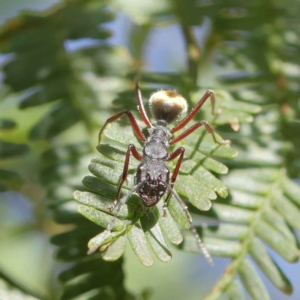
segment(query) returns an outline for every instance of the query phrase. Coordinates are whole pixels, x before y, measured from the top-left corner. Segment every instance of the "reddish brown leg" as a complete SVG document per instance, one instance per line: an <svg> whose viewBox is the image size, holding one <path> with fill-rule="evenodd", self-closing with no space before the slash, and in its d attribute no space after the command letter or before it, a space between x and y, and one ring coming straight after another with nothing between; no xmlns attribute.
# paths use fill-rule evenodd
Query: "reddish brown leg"
<svg viewBox="0 0 300 300"><path fill-rule="evenodd" d="M185 126L196 114L209 97L210 97L212 105L212 112L213 116L215 114L214 110L215 104L215 99L214 92L210 90L208 90L195 106L190 112L187 116L171 129L171 133L173 133L179 130Z"/></svg>
<svg viewBox="0 0 300 300"><path fill-rule="evenodd" d="M222 144L228 144L228 141L217 141L216 137L212 128L206 121L200 121L198 122L189 128L181 134L170 141L169 144L174 144L178 142L193 132L198 128L201 126L205 126L206 131L211 134L215 143Z"/></svg>
<svg viewBox="0 0 300 300"><path fill-rule="evenodd" d="M126 115L129 119L132 127L136 135L143 141L147 140L146 139L144 135L141 131L134 117L130 111L123 111L109 118L104 125L100 131L98 137L98 141L100 144L102 134L107 125L118 119L124 115Z"/></svg>
<svg viewBox="0 0 300 300"><path fill-rule="evenodd" d="M125 159L123 171L121 180L118 186L117 193L116 197L113 203L109 208L110 211L112 211L117 204L118 204L121 191L123 185L127 177L129 164L130 156L131 153L137 160L141 161L143 158L143 156L137 151L136 147L132 144L131 143L128 147L128 148Z"/></svg>
<svg viewBox="0 0 300 300"><path fill-rule="evenodd" d="M153 127L150 121L144 106L140 89L137 82L136 83L135 89L136 95L136 96L138 104L138 109L143 120L147 127L149 128Z"/></svg>
<svg viewBox="0 0 300 300"><path fill-rule="evenodd" d="M184 155L185 149L182 147L178 148L178 149L171 153L170 154L166 160L167 161L173 160L174 159L179 156L180 156L177 162L173 173L171 178L171 182L170 186L172 190L173 189L177 176L179 172L180 168ZM164 202L163 209L163 216L166 216L166 209L171 195L171 191L169 190Z"/></svg>

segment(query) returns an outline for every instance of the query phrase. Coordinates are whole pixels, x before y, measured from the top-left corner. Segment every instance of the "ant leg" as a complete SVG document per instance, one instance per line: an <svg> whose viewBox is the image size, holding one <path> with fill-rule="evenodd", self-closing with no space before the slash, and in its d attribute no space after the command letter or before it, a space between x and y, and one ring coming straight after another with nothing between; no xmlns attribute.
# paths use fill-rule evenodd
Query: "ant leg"
<svg viewBox="0 0 300 300"><path fill-rule="evenodd" d="M213 91L212 90L208 90L186 117L182 120L176 125L171 129L171 133L173 133L183 128L196 114L200 109L202 106L206 101L209 97L211 99L212 107L212 114L215 115L215 110L214 112L215 104L215 96Z"/></svg>
<svg viewBox="0 0 300 300"><path fill-rule="evenodd" d="M173 188L179 171L184 155L185 149L182 147L179 148L170 154L169 155L166 160L166 161L170 161L174 159L178 156L180 156L176 164L173 174L172 174L170 187ZM166 216L166 210L171 194L170 190L169 190L166 198L165 199L163 207L163 216Z"/></svg>
<svg viewBox="0 0 300 300"><path fill-rule="evenodd" d="M135 133L139 138L140 140L145 141L146 139L144 135L141 131L134 117L130 111L123 111L109 118L106 122L102 128L99 132L98 139L98 143L100 144L102 134L107 125L118 119L124 115L126 115L129 119L132 127Z"/></svg>
<svg viewBox="0 0 300 300"><path fill-rule="evenodd" d="M146 181L143 181L141 182L137 185L127 194L125 198L122 199L117 203L117 207L115 215L117 217L119 213L121 208L128 200L134 192L138 191L145 182ZM113 223L110 225L108 225L107 230L109 230L111 231Z"/></svg>
<svg viewBox="0 0 300 300"><path fill-rule="evenodd" d="M144 106L140 89L138 85L138 82L136 82L135 90L136 94L136 98L138 103L138 109L141 116L144 122L148 128L149 128L153 127L148 116Z"/></svg>
<svg viewBox="0 0 300 300"><path fill-rule="evenodd" d="M121 180L118 186L117 193L116 197L113 203L109 208L110 211L112 211L119 202L120 192L121 194L121 189L124 183L127 178L129 163L130 158L130 154L132 154L137 160L141 161L143 158L144 157L140 154L139 153L136 148L133 144L130 144L127 151L124 164L122 176Z"/></svg>
<svg viewBox="0 0 300 300"><path fill-rule="evenodd" d="M213 261L209 253L201 239L197 232L195 228L192 224L192 220L191 217L188 212L188 208L186 205L174 189L170 188L172 187L166 183L165 184L170 193L174 194L173 195L180 204L182 207L185 213L190 225L190 229L191 231L194 235L198 244L199 248L202 252L204 256L210 265L213 265Z"/></svg>
<svg viewBox="0 0 300 300"><path fill-rule="evenodd" d="M211 134L215 143L220 144L227 144L231 142L228 140L218 141L215 136L214 131L210 125L205 121L200 121L193 125L185 131L178 136L173 139L168 143L170 144L174 144L181 140L193 132L198 128L202 126L204 126L207 132Z"/></svg>
<svg viewBox="0 0 300 300"><path fill-rule="evenodd" d="M114 217L108 225L104 232L102 233L104 233L100 241L99 239L88 251L87 254L89 255L95 252L104 241L109 237L112 230L115 222L122 206L122 205L126 204L126 203L133 193L140 189L141 187L145 182L143 181L134 187L118 204L116 212Z"/></svg>

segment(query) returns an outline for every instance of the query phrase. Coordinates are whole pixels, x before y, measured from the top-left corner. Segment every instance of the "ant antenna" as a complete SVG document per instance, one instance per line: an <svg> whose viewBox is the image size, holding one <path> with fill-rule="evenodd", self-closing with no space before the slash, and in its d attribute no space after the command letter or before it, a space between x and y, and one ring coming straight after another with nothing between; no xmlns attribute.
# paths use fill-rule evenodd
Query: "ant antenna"
<svg viewBox="0 0 300 300"><path fill-rule="evenodd" d="M209 253L203 242L200 237L195 228L192 224L192 220L189 214L188 213L188 208L183 201L179 196L176 191L171 188L171 186L165 182L164 183L166 187L173 195L176 199L181 205L185 213L190 224L190 230L193 234L195 237L199 247L202 252L208 263L212 266L214 265L212 258Z"/></svg>

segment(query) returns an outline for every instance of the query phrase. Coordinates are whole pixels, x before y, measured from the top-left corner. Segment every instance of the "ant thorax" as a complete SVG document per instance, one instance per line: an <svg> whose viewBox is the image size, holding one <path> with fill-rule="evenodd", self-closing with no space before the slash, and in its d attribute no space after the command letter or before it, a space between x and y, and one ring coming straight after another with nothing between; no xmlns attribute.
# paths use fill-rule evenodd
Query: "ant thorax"
<svg viewBox="0 0 300 300"><path fill-rule="evenodd" d="M155 126L149 129L149 136L145 142L144 144L143 153L146 158L155 159L163 159L167 158L168 154L169 143L168 141L172 135L171 134L169 130L164 126L160 125Z"/></svg>

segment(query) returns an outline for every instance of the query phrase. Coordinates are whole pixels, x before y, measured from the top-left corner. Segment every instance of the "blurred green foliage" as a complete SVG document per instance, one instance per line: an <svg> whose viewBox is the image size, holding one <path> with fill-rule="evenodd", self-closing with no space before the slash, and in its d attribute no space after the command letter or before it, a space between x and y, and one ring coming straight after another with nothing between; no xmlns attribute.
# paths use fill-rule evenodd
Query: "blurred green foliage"
<svg viewBox="0 0 300 300"><path fill-rule="evenodd" d="M294 181L300 175L300 103L299 99L300 49L299 3L295 0L282 1L264 0L250 2L233 0L189 1L180 0L144 1L65 0L42 12L24 11L0 27L0 51L3 56L1 67L3 78L0 95L0 168L1 226L0 293L11 299L20 293L24 299L33 299L30 295L43 299L155 299L157 295L144 291L139 294L130 292L125 284L124 261L120 257L125 249L125 232L135 252L143 264L151 265L153 261L149 244L158 259L167 262L172 258L172 249L165 240L178 246L182 251L200 253L196 243L188 231L180 231L174 221L187 230L188 225L176 201L170 202L168 218L161 217L161 203L150 215L140 218L138 197L134 196L120 215L120 228L112 233L114 243L103 252L86 256L88 241L102 232L109 219L107 204L114 199L127 145L133 142L142 149L125 119L108 127L104 142L96 148L98 131L109 116L124 109L136 110L134 91L134 77L138 74L145 99L157 88L170 88L179 91L192 107L207 89L215 89L217 115L213 116L207 103L195 119L207 119L223 138L231 140L231 145L219 146L201 129L180 143L187 150L175 189L188 204L195 220L200 216L209 217L209 226L196 226L211 255L230 258L227 268L204 299L246 299L247 295L255 299L271 299L262 279L262 272L281 293L292 294L292 285L273 257L274 252L288 262L293 263L299 260L300 188ZM177 35L164 36L164 42L153 44L154 34L175 26ZM128 180L123 190L124 196L132 187L136 163L132 160ZM47 238L51 235L51 243L56 245L56 259L65 263L63 267L44 255L52 250ZM166 62L161 63L164 47L171 51ZM31 270L34 275L26 277L20 268ZM155 51L150 65L147 55L150 50ZM126 15L126 26L118 23ZM74 196L79 205L71 197L76 189Z"/></svg>

